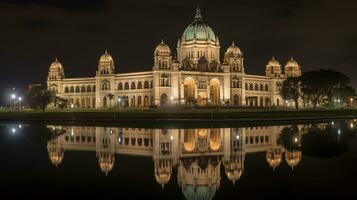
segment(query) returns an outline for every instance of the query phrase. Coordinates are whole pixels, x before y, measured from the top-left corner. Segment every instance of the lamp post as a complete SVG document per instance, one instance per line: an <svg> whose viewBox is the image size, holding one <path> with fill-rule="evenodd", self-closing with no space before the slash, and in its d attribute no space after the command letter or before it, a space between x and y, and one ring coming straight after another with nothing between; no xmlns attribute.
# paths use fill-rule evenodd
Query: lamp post
<svg viewBox="0 0 357 200"><path fill-rule="evenodd" d="M71 120L73 120L73 112L74 104L72 102L70 106L71 108Z"/></svg>
<svg viewBox="0 0 357 200"><path fill-rule="evenodd" d="M20 113L22 110L22 97L19 97L18 99L20 108Z"/></svg>
<svg viewBox="0 0 357 200"><path fill-rule="evenodd" d="M353 98L350 98L350 106L352 109L353 103Z"/></svg>
<svg viewBox="0 0 357 200"><path fill-rule="evenodd" d="M12 108L14 108L15 104L16 94L11 94L11 99L10 103Z"/></svg>
<svg viewBox="0 0 357 200"><path fill-rule="evenodd" d="M118 101L119 107L121 110L121 98L119 96Z"/></svg>

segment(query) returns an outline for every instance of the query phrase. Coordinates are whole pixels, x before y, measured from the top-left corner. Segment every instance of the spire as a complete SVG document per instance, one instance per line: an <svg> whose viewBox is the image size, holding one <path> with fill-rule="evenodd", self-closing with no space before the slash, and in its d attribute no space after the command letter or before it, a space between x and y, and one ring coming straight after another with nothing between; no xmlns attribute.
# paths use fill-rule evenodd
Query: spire
<svg viewBox="0 0 357 200"><path fill-rule="evenodd" d="M195 17L195 21L202 21L203 20L200 9L199 5L197 5Z"/></svg>

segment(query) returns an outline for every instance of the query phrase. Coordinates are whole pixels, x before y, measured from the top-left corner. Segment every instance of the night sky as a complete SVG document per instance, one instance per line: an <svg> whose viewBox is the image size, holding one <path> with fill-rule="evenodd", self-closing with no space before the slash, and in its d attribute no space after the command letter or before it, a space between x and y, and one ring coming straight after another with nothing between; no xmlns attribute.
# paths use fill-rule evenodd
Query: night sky
<svg viewBox="0 0 357 200"><path fill-rule="evenodd" d="M98 60L102 53L107 49L114 59L117 72L132 72L150 70L153 64L153 53L155 46L163 39L175 51L177 41L182 35L185 28L193 21L196 5L200 5L204 21L213 28L221 43L221 56L233 40L244 51L246 73L255 74L264 74L266 64L274 55L283 66L292 56L300 63L303 71L325 68L329 68L340 71L350 76L353 86L357 88L357 27L356 23L357 15L357 2L352 0L269 0L196 1L180 0L175 1L161 0L122 0L118 1L92 0L65 0L61 1L53 0L0 0L0 89L5 94L10 88L14 87L18 90L24 90L28 84L45 82L49 65L57 57L62 62L67 77L95 76Z"/></svg>

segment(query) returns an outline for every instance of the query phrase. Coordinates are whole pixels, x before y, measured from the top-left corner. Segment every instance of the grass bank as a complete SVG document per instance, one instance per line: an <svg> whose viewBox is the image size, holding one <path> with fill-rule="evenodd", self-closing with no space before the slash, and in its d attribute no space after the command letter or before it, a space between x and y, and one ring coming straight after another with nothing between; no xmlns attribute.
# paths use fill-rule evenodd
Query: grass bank
<svg viewBox="0 0 357 200"><path fill-rule="evenodd" d="M92 121L101 122L185 122L233 122L276 121L312 120L323 119L352 118L357 116L357 110L353 109L335 109L313 110L282 110L252 109L209 109L187 110L161 109L75 109L73 110L48 110L44 112L40 111L35 111L25 110L21 112L17 111L10 111L4 110L0 111L0 120L13 121L69 121L88 122Z"/></svg>

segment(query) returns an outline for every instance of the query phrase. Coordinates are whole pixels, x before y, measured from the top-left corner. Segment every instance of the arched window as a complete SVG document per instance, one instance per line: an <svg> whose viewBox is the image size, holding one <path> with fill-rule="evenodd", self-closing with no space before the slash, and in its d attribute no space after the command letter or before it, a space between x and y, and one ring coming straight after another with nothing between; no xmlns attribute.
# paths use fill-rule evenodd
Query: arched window
<svg viewBox="0 0 357 200"><path fill-rule="evenodd" d="M85 86L82 86L81 88L81 92L84 93L86 92L86 90Z"/></svg>
<svg viewBox="0 0 357 200"><path fill-rule="evenodd" d="M96 86L94 84L92 92L96 92Z"/></svg>
<svg viewBox="0 0 357 200"><path fill-rule="evenodd" d="M277 106L279 106L280 102L279 103L279 98L277 98Z"/></svg>
<svg viewBox="0 0 357 200"><path fill-rule="evenodd" d="M150 88L153 88L153 81L151 81L150 84Z"/></svg>
<svg viewBox="0 0 357 200"><path fill-rule="evenodd" d="M267 83L265 86L265 91L268 91L269 89Z"/></svg>
<svg viewBox="0 0 357 200"><path fill-rule="evenodd" d="M248 87L248 83L245 83L245 90L246 90L250 89Z"/></svg>
<svg viewBox="0 0 357 200"><path fill-rule="evenodd" d="M65 87L65 93L69 93L69 88L67 87Z"/></svg>
<svg viewBox="0 0 357 200"><path fill-rule="evenodd" d="M102 83L102 85L101 89L105 91L108 90L110 90L110 85L108 81L106 80L105 79Z"/></svg>
<svg viewBox="0 0 357 200"><path fill-rule="evenodd" d="M144 82L144 87L145 89L149 88L149 82L147 81Z"/></svg>
<svg viewBox="0 0 357 200"><path fill-rule="evenodd" d="M140 80L137 85L137 89L142 89L142 82Z"/></svg>
<svg viewBox="0 0 357 200"><path fill-rule="evenodd" d="M87 86L87 92L91 92L92 88L91 90L91 86Z"/></svg>
<svg viewBox="0 0 357 200"><path fill-rule="evenodd" d="M167 87L171 85L170 82L170 76L166 74L162 74L160 80L160 86L166 86Z"/></svg>
<svg viewBox="0 0 357 200"><path fill-rule="evenodd" d="M136 89L136 83L134 82L131 83L131 87L132 91L134 89Z"/></svg>
<svg viewBox="0 0 357 200"><path fill-rule="evenodd" d="M142 106L142 98L143 97L139 96L138 95L137 104L139 107Z"/></svg>
<svg viewBox="0 0 357 200"><path fill-rule="evenodd" d="M118 85L118 90L123 90L123 85L124 84L120 83Z"/></svg>
<svg viewBox="0 0 357 200"><path fill-rule="evenodd" d="M255 84L255 90L258 91L259 89L259 88L258 84Z"/></svg>
<svg viewBox="0 0 357 200"><path fill-rule="evenodd" d="M260 84L260 91L263 91L264 89L263 84Z"/></svg>
<svg viewBox="0 0 357 200"><path fill-rule="evenodd" d="M125 90L129 90L129 83L127 82L125 82L124 87Z"/></svg>
<svg viewBox="0 0 357 200"><path fill-rule="evenodd" d="M80 90L79 86L76 86L76 88L75 92L78 93L80 92Z"/></svg>
<svg viewBox="0 0 357 200"><path fill-rule="evenodd" d="M249 90L254 90L254 87L252 83L250 83L249 86Z"/></svg>

